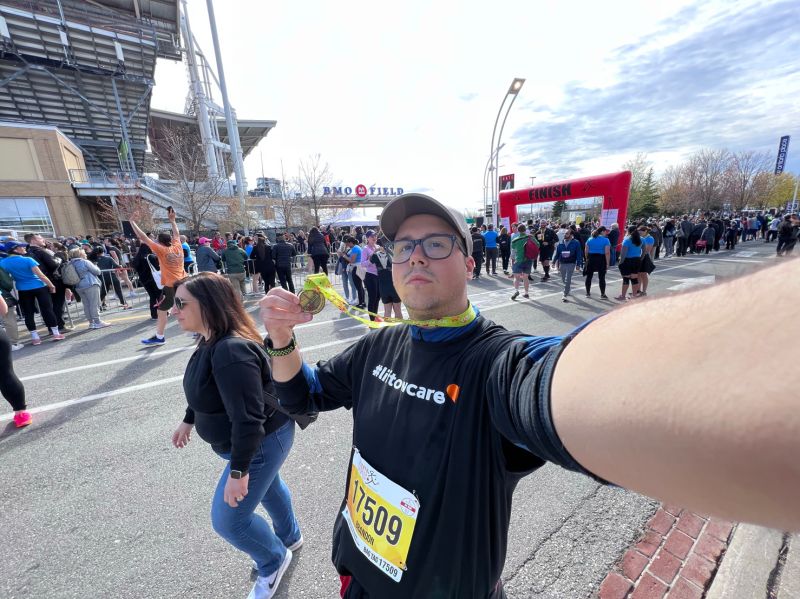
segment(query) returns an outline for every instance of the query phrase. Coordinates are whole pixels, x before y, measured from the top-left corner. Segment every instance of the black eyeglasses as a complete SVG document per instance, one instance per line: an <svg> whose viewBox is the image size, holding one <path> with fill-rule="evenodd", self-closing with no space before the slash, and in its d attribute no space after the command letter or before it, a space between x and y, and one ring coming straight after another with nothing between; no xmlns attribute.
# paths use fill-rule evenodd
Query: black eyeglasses
<svg viewBox="0 0 800 599"><path fill-rule="evenodd" d="M451 255L458 239L456 235L434 234L423 239L409 240L397 240L387 244L387 251L391 254L394 264L401 264L408 261L418 245L422 248L423 254L428 258L434 260L446 259Z"/></svg>
<svg viewBox="0 0 800 599"><path fill-rule="evenodd" d="M191 303L191 300L185 300L179 297L175 297L174 300L174 304L176 308L180 311L182 311L187 303Z"/></svg>

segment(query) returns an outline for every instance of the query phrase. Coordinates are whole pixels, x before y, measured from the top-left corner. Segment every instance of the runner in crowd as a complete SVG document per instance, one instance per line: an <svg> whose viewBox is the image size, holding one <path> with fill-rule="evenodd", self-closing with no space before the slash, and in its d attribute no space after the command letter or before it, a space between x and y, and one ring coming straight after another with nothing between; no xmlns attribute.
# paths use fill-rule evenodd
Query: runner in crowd
<svg viewBox="0 0 800 599"><path fill-rule="evenodd" d="M568 229L565 234L564 241L557 245L554 255L554 263L559 270L562 282L564 286L563 290L562 301L567 302L570 294L572 278L576 268L583 268L583 253L580 242L574 238L572 231Z"/></svg>
<svg viewBox="0 0 800 599"><path fill-rule="evenodd" d="M100 329L110 326L110 323L102 321L100 317L101 297L101 291L102 283L100 278L102 274L100 268L86 257L84 250L80 248L75 248L69 252L69 260L80 279L74 288L80 297L82 307L90 329Z"/></svg>
<svg viewBox="0 0 800 599"><path fill-rule="evenodd" d="M778 229L781 224L783 219L777 217L773 217L768 226L768 230L765 238L765 242L775 241L778 236Z"/></svg>
<svg viewBox="0 0 800 599"><path fill-rule="evenodd" d="M200 237L198 241L198 246L195 257L196 264L198 272L210 272L217 273L222 265L221 257L217 253L210 245L210 239L206 237Z"/></svg>
<svg viewBox="0 0 800 599"><path fill-rule="evenodd" d="M361 256L362 250L358 243L357 239L348 235L344 239L348 249L346 256L349 263L349 273L351 280L351 284L356 289L357 301L356 307L361 308L366 308L363 283L361 278L358 273L358 266L361 262Z"/></svg>
<svg viewBox="0 0 800 599"><path fill-rule="evenodd" d="M247 295L246 286L246 265L248 257L245 251L237 245L236 241L230 240L227 245L226 249L221 253L221 259L225 266L225 275L231 283L234 288L238 290L242 299Z"/></svg>
<svg viewBox="0 0 800 599"><path fill-rule="evenodd" d="M778 230L778 242L776 252L776 256L787 256L791 254L797 241L798 235L798 230L800 227L800 220L798 220L797 215L786 215Z"/></svg>
<svg viewBox="0 0 800 599"><path fill-rule="evenodd" d="M185 273L189 274L192 270L192 268L195 263L195 258L193 257L191 248L188 242L188 239L186 235L180 235L181 246L182 246L184 257L183 264Z"/></svg>
<svg viewBox="0 0 800 599"><path fill-rule="evenodd" d="M0 266L13 278L19 297L19 306L24 317L26 326L31 336L32 345L41 345L41 340L36 327L35 317L37 305L46 326L51 331L51 340L56 341L64 340L65 336L59 331L56 317L53 311L51 296L56 290L55 286L39 267L39 263L31 257L26 255L26 244L15 241L10 241L5 244L5 250L10 255L0 260Z"/></svg>
<svg viewBox="0 0 800 599"><path fill-rule="evenodd" d="M635 226L631 226L628 231L628 235L623 241L620 253L620 261L619 268L621 276L623 277L621 294L614 299L621 301L626 301L629 285L632 286L632 296L636 298L639 294L639 274L642 258L644 245L641 239L639 232Z"/></svg>
<svg viewBox="0 0 800 599"><path fill-rule="evenodd" d="M352 267L347 256L349 248L345 240L344 234L338 242L336 252L338 257L336 269L335 273L341 277L343 289L343 293L345 298L349 304L355 304L358 302L356 290L351 274Z"/></svg>
<svg viewBox="0 0 800 599"><path fill-rule="evenodd" d="M638 295L642 296L646 296L649 283L649 276L656 268L654 263L655 247L655 241L653 237L650 233L650 227L647 225L643 225L638 228L643 245L639 271L639 280L640 290Z"/></svg>
<svg viewBox="0 0 800 599"><path fill-rule="evenodd" d="M271 249L272 255L279 281L281 287L294 293L295 290L291 270L294 258L297 254L295 247L289 243L289 234L285 232L282 236L278 236L276 242Z"/></svg>
<svg viewBox="0 0 800 599"><path fill-rule="evenodd" d="M199 343L186 368L183 384L188 405L183 421L172 435L172 443L177 448L184 448L190 442L192 429L196 426L198 433L226 463L212 499L211 520L214 530L226 541L249 556L254 563L259 575L248 599L267 599L273 596L292 559L292 553L303 545L303 537L293 510L290 491L278 473L292 447L296 423L266 399L274 392L269 362L263 348L263 341L233 285L226 278L214 273L203 273L177 282L172 312L183 330L200 335ZM262 505L272 520L272 527L255 510Z"/></svg>
<svg viewBox="0 0 800 599"><path fill-rule="evenodd" d="M364 284L367 296L367 309L370 313L369 318L374 321L378 310L380 299L379 284L377 266L370 260L376 250L376 233L372 230L368 230L365 234L365 243L361 250L361 255L359 264L364 272Z"/></svg>
<svg viewBox="0 0 800 599"><path fill-rule="evenodd" d="M32 424L32 416L27 410L24 386L15 373L13 367L13 362L11 357L12 345L3 327L0 327L0 393L10 404L14 413L13 420L16 427L21 428ZM0 317L5 318L8 312L9 308L4 299L0 295Z"/></svg>
<svg viewBox="0 0 800 599"><path fill-rule="evenodd" d="M161 291L155 281L151 268L158 270L159 266L158 259L147 244L139 243L136 254L131 263L139 278L139 281L146 291L149 299L149 308L152 320L158 320L158 305L161 295Z"/></svg>
<svg viewBox="0 0 800 599"><path fill-rule="evenodd" d="M592 232L590 239L586 243L585 250L586 266L584 274L585 280L586 297L591 297L591 286L594 273L598 273L599 286L602 299L608 299L605 292L606 288L606 281L605 279L607 270L610 266L611 256L611 245L607 237L608 233L608 229L604 226L600 226Z"/></svg>
<svg viewBox="0 0 800 599"><path fill-rule="evenodd" d="M541 223L539 228L534 235L540 249L539 259L543 267L544 274L540 282L547 282L550 278L550 265L557 242L558 237L554 230L546 223Z"/></svg>
<svg viewBox="0 0 800 599"><path fill-rule="evenodd" d="M171 207L168 211L168 218L171 224L171 233L162 232L158 234L157 241L151 240L138 226L135 222L130 221L134 232L141 243L148 245L158 259L160 266L162 289L157 308L157 320L156 332L152 337L140 340L142 344L149 346L163 345L165 341L164 335L167 324L169 311L173 304L176 283L184 278L186 274L183 268L184 253L180 240L180 235L177 225L175 212Z"/></svg>
<svg viewBox="0 0 800 599"><path fill-rule="evenodd" d="M617 265L617 254L619 243L620 235L619 226L617 222L612 223L609 231L608 238L610 245L611 258L610 265L612 267Z"/></svg>
<svg viewBox="0 0 800 599"><path fill-rule="evenodd" d="M105 253L101 247L95 247L93 251L87 256L89 261L95 264L99 270L102 284L100 288L100 305L102 310L108 310L105 300L109 290L113 288L117 296L119 303L123 310L128 310L132 307L128 304L122 289L121 284L116 272L120 267L120 264L115 260L116 254Z"/></svg>
<svg viewBox="0 0 800 599"><path fill-rule="evenodd" d="M384 317L389 318L394 312L394 317L398 318L402 318L402 308L400 299L395 289L392 278L392 262L391 257L383 245L378 245L370 260L376 267L377 271L380 296L381 301L384 307Z"/></svg>
<svg viewBox="0 0 800 599"><path fill-rule="evenodd" d="M708 222L702 232L700 236L700 241L704 243L705 254L709 254L714 247L715 233L715 229L711 223L712 222ZM703 253L699 251L700 247L698 245L698 253Z"/></svg>
<svg viewBox="0 0 800 599"><path fill-rule="evenodd" d="M526 226L522 224L518 225L516 235L512 238L511 244L513 255L512 272L512 276L514 280L514 292L510 299L515 300L519 295L519 284L523 283L523 297L529 299L529 277L533 261L539 254L539 248L538 244L533 236L528 234Z"/></svg>
<svg viewBox="0 0 800 599"><path fill-rule="evenodd" d="M481 233L477 227L472 227L470 231L472 240L472 256L475 263L475 267L473 273L473 280L477 280L480 278L481 268L484 261L484 240ZM487 269L487 275L488 273L488 267Z"/></svg>
<svg viewBox="0 0 800 599"><path fill-rule="evenodd" d="M487 274L497 275L496 266L497 268L498 246L498 233L494 229L494 223L488 223L486 231L482 233L483 240L486 254L486 270Z"/></svg>
<svg viewBox="0 0 800 599"><path fill-rule="evenodd" d="M508 270L511 253L511 238L506 227L501 227L500 234L498 235L497 242L502 264L502 269L504 276L509 274Z"/></svg>
<svg viewBox="0 0 800 599"><path fill-rule="evenodd" d="M70 330L64 320L64 310L67 287L62 281L58 273L62 260L56 256L54 251L48 249L45 239L40 234L29 233L24 236L25 241L28 245L26 254L38 262L43 273L53 284L56 290L51 295L53 310L59 330Z"/></svg>
<svg viewBox="0 0 800 599"><path fill-rule="evenodd" d="M309 230L308 241L308 251L313 261L315 274L321 271L327 276L328 274L328 262L330 258L329 243L327 243L325 237L315 225Z"/></svg>
<svg viewBox="0 0 800 599"><path fill-rule="evenodd" d="M0 326L4 328L9 341L11 351L19 351L25 347L19 343L19 333L18 329L16 308L18 304L17 300L14 296L14 281L10 274L0 266L0 295L6 304L7 309L3 315L3 319ZM0 258L5 257L4 246L0 244Z"/></svg>
<svg viewBox="0 0 800 599"><path fill-rule="evenodd" d="M273 260L271 248L265 235L259 232L256 237L257 241L252 254L253 263L255 272L253 288L254 292L260 290L259 280L263 282L265 294L275 286L275 279L276 273L275 264Z"/></svg>
<svg viewBox="0 0 800 599"><path fill-rule="evenodd" d="M761 367L768 358L767 344L793 344L795 332L786 327L758 347L766 356L754 366L751 352L708 352L708 344L683 344L686 327L667 328L658 360L640 359L650 341L640 333L666 314L677 314L689 328L700 327L723 347L737 347L740 331L729 326L754 302L753 289L782 287L787 293L759 297L769 313L790 313L800 285L782 266L706 290L662 299L654 314L653 303L613 312L579 327L565 337L536 337L507 331L484 318L467 300L467 281L473 269L469 234L462 216L425 195L409 193L388 203L381 216L381 228L394 244L393 280L412 320L460 326L419 327L411 324L384 328L363 337L338 355L313 367L302 363L292 328L313 318L301 311L297 297L276 288L261 303L276 391L284 409L300 414L346 407L353 412L353 448L345 493L334 530L333 562L342 579L342 595L347 599L370 597L505 597L501 577L505 559L513 490L521 477L548 462L697 511L791 530L800 527L794 499L798 491L795 458L800 449L795 423L794 381L785 377L769 395L769 420L764 421L764 405L743 388L719 395L716 382L723 373ZM680 371L683 384L705 398L705 409L715 417L699 419L694 399L675 400L673 373ZM629 408L645 384L650 390L648 401ZM620 369L618 365L634 363L637 369Z"/></svg>

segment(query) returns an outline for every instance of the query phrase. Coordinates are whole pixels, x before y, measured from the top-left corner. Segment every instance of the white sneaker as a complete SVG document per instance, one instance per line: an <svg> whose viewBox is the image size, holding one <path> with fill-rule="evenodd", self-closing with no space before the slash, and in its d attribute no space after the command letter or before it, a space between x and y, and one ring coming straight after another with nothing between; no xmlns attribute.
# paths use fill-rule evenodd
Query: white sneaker
<svg viewBox="0 0 800 599"><path fill-rule="evenodd" d="M293 545L288 546L288 549L293 552L297 551L299 549L303 546L304 542L304 537L303 539L302 533L300 537L295 543L291 544Z"/></svg>
<svg viewBox="0 0 800 599"><path fill-rule="evenodd" d="M258 576L254 585L247 599L271 599L275 594L282 578L292 560L292 551L287 549L285 558L276 572L269 576Z"/></svg>
<svg viewBox="0 0 800 599"><path fill-rule="evenodd" d="M12 351L16 351L20 350L24 348L24 345L19 343L15 343L17 344L11 344L11 349Z"/></svg>
<svg viewBox="0 0 800 599"><path fill-rule="evenodd" d="M111 323L103 321L98 321L100 322L90 324L89 328L92 329L100 329L105 328L111 326Z"/></svg>

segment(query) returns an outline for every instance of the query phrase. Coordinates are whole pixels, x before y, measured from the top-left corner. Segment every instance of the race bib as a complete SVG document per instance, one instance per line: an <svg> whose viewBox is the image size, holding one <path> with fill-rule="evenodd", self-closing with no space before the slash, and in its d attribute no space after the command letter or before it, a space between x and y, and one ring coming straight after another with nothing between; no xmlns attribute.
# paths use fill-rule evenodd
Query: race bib
<svg viewBox="0 0 800 599"><path fill-rule="evenodd" d="M369 465L361 456L358 450L354 449L351 467L346 506L343 515L355 544L376 567L396 582L401 580L403 572L407 570L406 561L420 507L419 502L413 493L396 484Z"/></svg>
<svg viewBox="0 0 800 599"><path fill-rule="evenodd" d="M568 251L562 251L561 254L562 258L565 259L569 259L571 254L571 252L567 250Z"/></svg>

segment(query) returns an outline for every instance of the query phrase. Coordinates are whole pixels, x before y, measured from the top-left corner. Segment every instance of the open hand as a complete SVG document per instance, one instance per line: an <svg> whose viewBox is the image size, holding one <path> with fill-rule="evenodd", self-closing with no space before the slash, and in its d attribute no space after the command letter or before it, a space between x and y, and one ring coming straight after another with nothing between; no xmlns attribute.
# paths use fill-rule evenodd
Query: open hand
<svg viewBox="0 0 800 599"><path fill-rule="evenodd" d="M172 442L173 446L180 449L185 447L190 442L193 425L182 422L175 431L172 436Z"/></svg>

